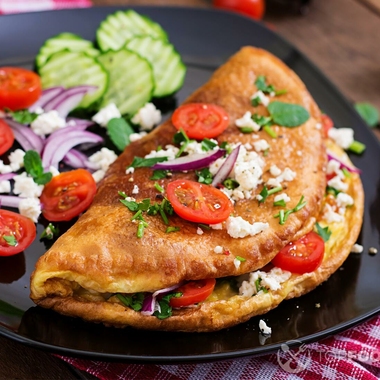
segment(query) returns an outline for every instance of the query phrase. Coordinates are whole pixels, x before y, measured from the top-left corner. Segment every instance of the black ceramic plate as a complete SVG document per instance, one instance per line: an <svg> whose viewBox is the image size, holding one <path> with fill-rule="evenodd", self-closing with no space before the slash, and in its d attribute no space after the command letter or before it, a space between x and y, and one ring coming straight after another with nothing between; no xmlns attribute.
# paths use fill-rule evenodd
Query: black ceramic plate
<svg viewBox="0 0 380 380"><path fill-rule="evenodd" d="M113 329L62 316L50 311L35 307L29 298L29 278L37 258L46 251L44 245L37 241L25 252L9 258L0 257L0 334L25 344L63 354L104 359L159 362L200 361L222 359L270 352L279 348L281 343L291 340L306 342L317 340L355 325L380 311L380 288L378 284L380 273L380 255L372 257L367 254L369 247L379 247L380 213L380 200L379 196L380 174L376 163L380 162L380 148L376 139L363 123L352 107L321 73L291 45L262 25L240 16L218 11L177 8L149 7L134 7L140 13L148 15L164 27L188 66L188 74L183 88L177 95L177 101L181 102L190 93L205 82L214 70L243 45L252 45L264 48L275 54L299 74L322 109L332 116L338 126L349 126L355 129L355 137L366 144L368 150L360 157L352 157L354 164L363 170L363 179L366 197L364 223L359 243L364 245L364 253L360 255L351 254L343 266L325 283L309 294L298 299L285 302L263 317L272 328L273 335L264 341L259 339L258 325L259 317L230 329L214 333L191 334L183 333L142 332L131 329ZM47 38L64 31L74 32L87 39L94 40L96 27L108 14L114 12L117 8L109 7L4 16L0 18L0 66L9 65L32 67L34 58L39 48ZM38 233L42 232L42 226L38 224ZM320 302L320 309L314 306Z"/></svg>

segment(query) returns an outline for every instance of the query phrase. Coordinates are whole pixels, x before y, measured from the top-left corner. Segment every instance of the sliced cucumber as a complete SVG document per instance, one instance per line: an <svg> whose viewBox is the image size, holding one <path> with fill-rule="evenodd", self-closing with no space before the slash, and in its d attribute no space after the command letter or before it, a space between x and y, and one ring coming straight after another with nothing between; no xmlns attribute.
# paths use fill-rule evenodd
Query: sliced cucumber
<svg viewBox="0 0 380 380"><path fill-rule="evenodd" d="M102 22L97 30L96 34L97 43L102 51L114 50L118 50L124 47L125 43L134 36L139 35L150 35L160 39L167 40L168 38L166 32L162 29L160 25L154 22L146 16L141 15L132 10L128 10L126 11L117 11L109 16Z"/></svg>
<svg viewBox="0 0 380 380"><path fill-rule="evenodd" d="M154 89L154 84L153 71L149 62L136 53L125 49L121 49L118 51L109 51L98 56L97 59L104 67L109 72L110 80L108 89L102 99L100 107L104 107L111 103L115 103L123 115L128 114L133 114L151 99Z"/></svg>
<svg viewBox="0 0 380 380"><path fill-rule="evenodd" d="M62 86L67 88L79 85L93 85L99 87L96 91L85 95L78 108L87 108L102 97L108 86L108 73L99 62L95 58L90 56L83 52L74 52L65 50L53 54L46 63L40 70L41 83L43 88L47 88L55 86Z"/></svg>
<svg viewBox="0 0 380 380"><path fill-rule="evenodd" d="M182 87L186 73L186 67L182 61L180 56L173 46L169 42L147 36L137 36L127 42L126 47L130 50L134 51L149 61L153 68L155 83L154 97L162 97L173 94Z"/></svg>
<svg viewBox="0 0 380 380"><path fill-rule="evenodd" d="M43 66L51 55L59 51L67 49L71 51L89 51L93 55L95 49L93 43L90 41L85 40L81 37L75 34L71 33L61 33L45 41L37 55L36 60L36 65L39 70Z"/></svg>

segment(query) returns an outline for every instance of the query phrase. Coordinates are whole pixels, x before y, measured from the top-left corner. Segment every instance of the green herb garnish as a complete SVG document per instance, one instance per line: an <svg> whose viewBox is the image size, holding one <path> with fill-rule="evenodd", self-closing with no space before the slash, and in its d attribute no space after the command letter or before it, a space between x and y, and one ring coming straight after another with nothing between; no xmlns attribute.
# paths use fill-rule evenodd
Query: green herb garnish
<svg viewBox="0 0 380 380"><path fill-rule="evenodd" d="M224 186L229 190L233 190L240 186L240 185L236 180L229 178L227 178L227 179L223 181L223 186Z"/></svg>
<svg viewBox="0 0 380 380"><path fill-rule="evenodd" d="M113 143L119 151L123 151L126 146L130 144L130 135L135 132L129 123L123 118L113 118L108 122L107 127L107 131L110 138Z"/></svg>
<svg viewBox="0 0 380 380"><path fill-rule="evenodd" d="M365 144L362 143L358 141L354 140L350 146L349 146L348 150L354 153L358 154L362 154L366 148Z"/></svg>
<svg viewBox="0 0 380 380"><path fill-rule="evenodd" d="M274 202L273 205L276 206L284 207L286 206L286 202L282 199L281 200Z"/></svg>
<svg viewBox="0 0 380 380"><path fill-rule="evenodd" d="M261 291L264 291L262 292L267 293L268 291L266 287L265 289L265 287L261 285L262 279L260 276L255 282L256 291L257 293Z"/></svg>
<svg viewBox="0 0 380 380"><path fill-rule="evenodd" d="M129 167L137 168L142 167L150 167L156 164L156 163L163 162L167 161L168 157L160 157L148 158L134 157L133 161Z"/></svg>
<svg viewBox="0 0 380 380"><path fill-rule="evenodd" d="M235 256L236 259L241 262L245 262L246 260L246 259L240 256Z"/></svg>
<svg viewBox="0 0 380 380"><path fill-rule="evenodd" d="M321 236L325 243L326 242L329 240L329 239L332 233L329 229L329 227L328 226L323 228L323 227L320 226L319 223L317 223L315 224L317 232L320 236Z"/></svg>
<svg viewBox="0 0 380 380"><path fill-rule="evenodd" d="M213 177L208 167L201 169L200 171L196 170L195 173L198 178L198 181L199 183L210 184L212 183Z"/></svg>
<svg viewBox="0 0 380 380"><path fill-rule="evenodd" d="M156 180L166 178L168 172L169 171L165 170L158 169L153 171L153 175L149 178L152 180Z"/></svg>
<svg viewBox="0 0 380 380"><path fill-rule="evenodd" d="M210 226L205 224L199 223L198 226L203 229L206 230L211 230L211 227Z"/></svg>
<svg viewBox="0 0 380 380"><path fill-rule="evenodd" d="M154 185L156 189L156 190L160 192L161 193L165 192L164 191L164 190L156 181Z"/></svg>
<svg viewBox="0 0 380 380"><path fill-rule="evenodd" d="M277 101L273 101L267 107L273 121L276 124L287 127L296 127L301 125L307 121L310 117L309 113L303 106L296 104L286 103Z"/></svg>
<svg viewBox="0 0 380 380"><path fill-rule="evenodd" d="M298 211L303 208L306 204L308 202L304 201L304 196L302 195L299 201L296 206L292 209L288 210L280 210L278 214L274 215L275 218L279 218L279 222L282 226L285 223L289 216L289 215Z"/></svg>
<svg viewBox="0 0 380 380"><path fill-rule="evenodd" d="M262 127L266 126L270 126L274 123L272 123L272 118L269 116L263 116L255 113L251 116L252 120L260 126Z"/></svg>
<svg viewBox="0 0 380 380"><path fill-rule="evenodd" d="M9 246L16 246L18 243L14 235L4 235L2 236L3 238Z"/></svg>
<svg viewBox="0 0 380 380"><path fill-rule="evenodd" d="M354 106L356 110L367 124L371 127L375 127L379 122L379 111L372 105L368 103L356 103Z"/></svg>
<svg viewBox="0 0 380 380"><path fill-rule="evenodd" d="M48 224L48 225L41 234L40 237L40 239L46 239L51 240L55 237L59 235L60 232L58 227L56 227L51 223Z"/></svg>
<svg viewBox="0 0 380 380"><path fill-rule="evenodd" d="M246 134L248 134L254 132L254 129L250 127L243 127L239 128L240 132Z"/></svg>
<svg viewBox="0 0 380 380"><path fill-rule="evenodd" d="M142 305L144 300L144 293L136 293L132 295L123 295L119 293L120 294L116 294L117 298L125 305L131 308L136 311L138 311L142 309Z"/></svg>
<svg viewBox="0 0 380 380"><path fill-rule="evenodd" d="M226 150L226 153L229 154L232 152L232 148L231 147L228 143L227 141L224 141L220 143L220 148Z"/></svg>
<svg viewBox="0 0 380 380"><path fill-rule="evenodd" d="M40 155L36 151L32 150L28 150L25 154L23 159L26 172L33 178L34 182L40 185L44 185L49 182L52 178L52 173L48 172L44 172Z"/></svg>
<svg viewBox="0 0 380 380"><path fill-rule="evenodd" d="M264 127L263 125L263 129L270 137L275 138L277 138L278 137L276 133L271 127L272 126L266 125Z"/></svg>
<svg viewBox="0 0 380 380"><path fill-rule="evenodd" d="M13 120L14 120L22 124L31 124L38 116L38 114L33 112L31 112L26 109L21 109L23 110L14 111L10 111L9 113Z"/></svg>
<svg viewBox="0 0 380 380"><path fill-rule="evenodd" d="M268 196L278 192L282 190L282 187L280 186L273 188L269 190L268 189L265 185L260 193L261 198L262 197L259 201L261 203L265 202Z"/></svg>
<svg viewBox="0 0 380 380"><path fill-rule="evenodd" d="M160 319L165 319L171 316L172 314L172 308L169 303L171 298L178 298L182 296L182 292L178 292L174 293L165 295L162 299L157 301L159 305L160 310L156 310L153 315Z"/></svg>
<svg viewBox="0 0 380 380"><path fill-rule="evenodd" d="M266 82L266 77L263 75L259 76L258 76L255 82L256 87L264 93L270 94L273 93L277 96L278 95L284 94L287 93L287 90L276 90L274 86L272 85L268 85Z"/></svg>
<svg viewBox="0 0 380 380"><path fill-rule="evenodd" d="M168 233L175 232L180 230L180 227L173 226L169 226L169 228L168 226L165 232Z"/></svg>
<svg viewBox="0 0 380 380"><path fill-rule="evenodd" d="M215 148L218 144L214 142L209 139L206 138L201 141L201 146L202 150L207 151L209 151Z"/></svg>
<svg viewBox="0 0 380 380"><path fill-rule="evenodd" d="M257 96L253 98L252 97L251 102L252 106L256 107L262 103L260 98L261 97Z"/></svg>

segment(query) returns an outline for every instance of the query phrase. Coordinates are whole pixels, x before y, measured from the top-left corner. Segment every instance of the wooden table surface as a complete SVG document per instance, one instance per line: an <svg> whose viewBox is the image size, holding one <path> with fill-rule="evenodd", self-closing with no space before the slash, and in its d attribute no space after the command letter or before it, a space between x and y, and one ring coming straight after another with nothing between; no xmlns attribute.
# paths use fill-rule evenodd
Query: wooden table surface
<svg viewBox="0 0 380 380"><path fill-rule="evenodd" d="M268 24L311 59L351 102L370 102L380 110L380 53L378 37L378 32L380 25L380 0L313 0L306 14L300 15L291 7L284 5L284 0L267 0L268 4L264 22ZM0 336L0 379L95 379L92 376L68 366L64 362L48 353L27 347ZM211 7L211 0L141 0L137 1L129 0L93 0L94 6L109 5L167 5L205 7Z"/></svg>

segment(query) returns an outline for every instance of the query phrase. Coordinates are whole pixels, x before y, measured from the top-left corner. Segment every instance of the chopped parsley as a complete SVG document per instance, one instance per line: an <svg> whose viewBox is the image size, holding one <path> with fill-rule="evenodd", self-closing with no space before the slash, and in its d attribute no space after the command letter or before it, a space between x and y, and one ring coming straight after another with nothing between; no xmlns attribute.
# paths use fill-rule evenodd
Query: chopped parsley
<svg viewBox="0 0 380 380"><path fill-rule="evenodd" d="M202 150L207 151L209 151L215 148L218 144L214 142L209 139L206 138L202 140L201 143Z"/></svg>
<svg viewBox="0 0 380 380"><path fill-rule="evenodd" d="M167 227L167 228L165 232L167 233L176 232L180 230L180 227L174 226L171 226Z"/></svg>
<svg viewBox="0 0 380 380"><path fill-rule="evenodd" d="M18 243L14 235L4 235L2 236L3 238L9 246L17 246Z"/></svg>
<svg viewBox="0 0 380 380"><path fill-rule="evenodd" d="M255 282L256 291L257 293L261 291L264 291L262 292L267 293L268 291L266 287L265 289L265 287L261 285L262 279L260 276Z"/></svg>
<svg viewBox="0 0 380 380"><path fill-rule="evenodd" d="M127 168L134 167L132 168L146 167L150 167L156 164L156 163L163 162L167 161L168 157L160 157L148 158L134 157L133 161L129 167Z"/></svg>
<svg viewBox="0 0 380 380"><path fill-rule="evenodd" d="M51 223L48 224L48 225L41 234L40 237L40 239L46 239L51 240L55 237L59 235L60 232L58 227L55 226Z"/></svg>
<svg viewBox="0 0 380 380"><path fill-rule="evenodd" d="M173 298L178 298L182 296L182 292L175 292L177 293L173 293L165 295L161 300L157 300L157 301L159 305L159 310L156 310L153 315L157 317L159 319L165 319L171 316L172 314L172 308L170 305L170 299Z"/></svg>
<svg viewBox="0 0 380 380"><path fill-rule="evenodd" d="M144 293L137 293L130 295L123 295L119 293L120 294L116 294L117 298L126 306L131 308L136 311L138 311L142 309L142 305L144 300Z"/></svg>
<svg viewBox="0 0 380 380"><path fill-rule="evenodd" d="M164 190L156 181L154 185L156 189L156 190L160 192L161 193L165 192L164 191Z"/></svg>
<svg viewBox="0 0 380 380"><path fill-rule="evenodd" d="M302 209L307 203L308 202L304 201L304 196L302 195L299 201L296 206L292 209L288 210L280 210L278 214L274 215L275 218L279 218L279 222L281 225L285 224L286 220L288 219L289 215L298 211Z"/></svg>
<svg viewBox="0 0 380 380"><path fill-rule="evenodd" d="M21 109L23 110L13 111L9 111L9 113L13 120L17 121L18 123L25 124L31 124L38 116L38 114L30 111L26 109Z"/></svg>
<svg viewBox="0 0 380 380"><path fill-rule="evenodd" d="M276 90L274 86L272 84L268 85L266 82L266 77L263 75L259 75L261 76L258 76L255 82L256 87L264 93L268 94L272 94L273 92L277 97L277 95L281 95L287 93L287 90Z"/></svg>
<svg viewBox="0 0 380 380"><path fill-rule="evenodd" d="M327 242L329 239L332 233L328 226L323 228L323 227L320 226L319 223L316 223L315 225L317 232L322 238L325 241L323 242Z"/></svg>
<svg viewBox="0 0 380 380"><path fill-rule="evenodd" d="M265 202L268 196L278 192L282 190L282 187L280 186L273 188L269 190L268 189L265 185L260 193L261 199L258 201L261 203Z"/></svg>
<svg viewBox="0 0 380 380"><path fill-rule="evenodd" d="M166 178L168 171L166 170L158 169L153 171L153 174L150 179L152 180L156 180Z"/></svg>
<svg viewBox="0 0 380 380"><path fill-rule="evenodd" d="M200 170L196 170L195 173L198 178L198 181L199 183L210 184L212 183L213 177L208 167L206 167L199 171Z"/></svg>
<svg viewBox="0 0 380 380"><path fill-rule="evenodd" d="M246 259L240 256L235 256L235 260L236 259L241 262L245 262L246 260Z"/></svg>

